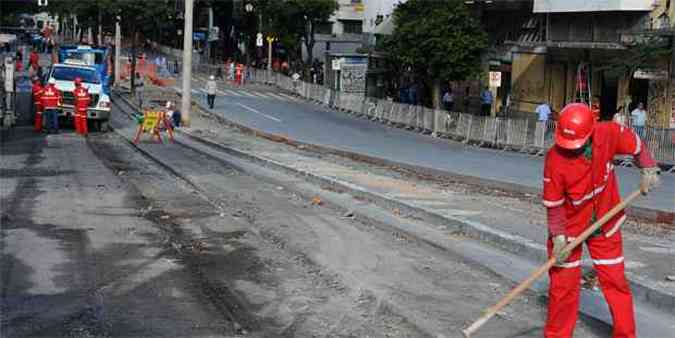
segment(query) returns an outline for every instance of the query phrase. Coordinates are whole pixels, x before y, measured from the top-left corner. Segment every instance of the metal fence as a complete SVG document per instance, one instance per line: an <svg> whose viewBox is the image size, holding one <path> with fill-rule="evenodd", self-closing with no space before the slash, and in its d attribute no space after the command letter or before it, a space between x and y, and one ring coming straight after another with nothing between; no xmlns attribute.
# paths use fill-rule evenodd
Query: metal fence
<svg viewBox="0 0 675 338"><path fill-rule="evenodd" d="M248 81L277 86L298 96L343 112L398 127L447 138L479 146L487 146L501 149L518 151L535 155L543 155L553 143L553 137L556 125L554 121L538 121L531 119L525 119L494 117L484 117L458 112L453 112L394 102L386 100L366 97L361 94L354 94L335 91L320 85L304 82L279 73L252 68L248 73ZM658 161L665 164L675 164L675 137L672 129L644 127L639 133Z"/></svg>

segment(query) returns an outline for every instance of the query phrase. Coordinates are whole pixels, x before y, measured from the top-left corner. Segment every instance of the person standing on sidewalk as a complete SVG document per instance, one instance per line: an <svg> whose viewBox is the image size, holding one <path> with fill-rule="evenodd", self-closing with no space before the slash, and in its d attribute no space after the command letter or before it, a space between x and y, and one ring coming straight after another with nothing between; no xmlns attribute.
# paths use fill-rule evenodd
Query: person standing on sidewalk
<svg viewBox="0 0 675 338"><path fill-rule="evenodd" d="M442 102L444 107L446 111L451 112L453 111L454 107L454 95L452 89L453 88L448 88L448 89L444 94L442 98Z"/></svg>
<svg viewBox="0 0 675 338"><path fill-rule="evenodd" d="M62 95L60 91L56 88L55 84L56 82L54 78L50 78L48 81L48 85L45 87L41 97L42 104L44 108L44 115L46 122L46 127L49 133L58 133L59 128L58 121L58 109L61 103Z"/></svg>
<svg viewBox="0 0 675 338"><path fill-rule="evenodd" d="M552 130L553 126L548 127L550 126L546 123L551 119L552 112L550 107L548 103L542 102L536 109L535 111L538 115L538 120L539 124L543 124L544 132L544 138L545 140L549 139L550 134Z"/></svg>
<svg viewBox="0 0 675 338"><path fill-rule="evenodd" d="M481 116L488 116L490 115L493 102L493 97L492 93L489 88L489 87L486 86L480 95L481 105Z"/></svg>
<svg viewBox="0 0 675 338"><path fill-rule="evenodd" d="M635 131L640 137L644 137L644 129L646 121L646 112L644 108L644 105L641 101L636 108L631 112L631 118L632 126Z"/></svg>
<svg viewBox="0 0 675 338"><path fill-rule="evenodd" d="M543 179L543 203L547 210L548 229L549 235L547 246L549 255L558 257L557 265L549 270L550 281L548 315L544 331L545 338L572 337L577 320L580 290L582 245L569 252L563 252L564 247L598 219L621 202L613 162L614 155L633 155L636 163L641 170L641 191L645 195L658 184L658 166L643 141L631 130L613 122L596 122L590 107L582 103L572 103L563 108L555 133L555 143L546 154ZM632 296L628 282L625 277L621 227L627 216L621 212L604 224L602 228L585 242L597 272L601 288L613 318L613 337L635 338L636 334Z"/></svg>
<svg viewBox="0 0 675 338"><path fill-rule="evenodd" d="M210 109L214 109L215 98L217 89L217 84L215 80L215 76L211 75L208 80L206 84L207 99L208 103Z"/></svg>
<svg viewBox="0 0 675 338"><path fill-rule="evenodd" d="M135 94L138 101L138 104L141 109L143 108L143 102L144 86L144 82L143 77L141 77L140 73L137 72L135 76Z"/></svg>

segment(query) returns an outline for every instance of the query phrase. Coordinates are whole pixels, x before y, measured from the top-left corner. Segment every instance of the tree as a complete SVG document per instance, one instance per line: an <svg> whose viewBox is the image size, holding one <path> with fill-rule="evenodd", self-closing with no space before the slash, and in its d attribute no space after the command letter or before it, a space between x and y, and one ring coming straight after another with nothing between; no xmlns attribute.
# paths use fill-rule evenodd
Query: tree
<svg viewBox="0 0 675 338"><path fill-rule="evenodd" d="M272 33L279 38L280 42L292 56L302 61L300 45L304 44L308 52L307 57L304 61L306 65L310 65L314 59L313 50L315 43L315 31L318 24L328 21L330 17L339 7L337 0L258 0L258 4L263 12L263 26L267 32Z"/></svg>
<svg viewBox="0 0 675 338"><path fill-rule="evenodd" d="M606 66L598 68L598 70L606 70L614 75L625 76L631 78L637 69L649 70L661 68L663 60L669 60L672 53L672 44L668 39L658 36L648 36L638 40L633 44L624 52L618 57L609 60Z"/></svg>
<svg viewBox="0 0 675 338"><path fill-rule="evenodd" d="M168 0L148 1L120 0L92 0L88 1L50 0L48 9L53 14L75 14L82 26L96 28L99 23L111 25L115 22L115 17L119 15L121 19L120 23L123 35L131 37L132 45L131 51L132 55L131 70L131 87L135 87L134 77L136 61L136 52L139 42L139 35L149 36L156 32L159 20L168 20L174 9L173 2ZM99 12L104 14L99 16Z"/></svg>
<svg viewBox="0 0 675 338"><path fill-rule="evenodd" d="M313 60L313 50L315 43L315 31L318 24L328 21L329 17L339 8L337 1L333 0L288 0L289 6L293 9L298 20L303 23L302 35L304 44L307 50L307 58L305 62L306 65L310 65Z"/></svg>
<svg viewBox="0 0 675 338"><path fill-rule="evenodd" d="M487 35L483 30L478 21L473 18L462 0L431 1L419 0L410 0L404 3L400 3L394 10L394 22L396 26L392 34L384 43L384 50L388 53L389 61L399 69L409 69L419 79L432 88L434 108L440 107L440 89L442 80L449 80L456 81L465 80L479 75L481 71L481 57L487 46Z"/></svg>

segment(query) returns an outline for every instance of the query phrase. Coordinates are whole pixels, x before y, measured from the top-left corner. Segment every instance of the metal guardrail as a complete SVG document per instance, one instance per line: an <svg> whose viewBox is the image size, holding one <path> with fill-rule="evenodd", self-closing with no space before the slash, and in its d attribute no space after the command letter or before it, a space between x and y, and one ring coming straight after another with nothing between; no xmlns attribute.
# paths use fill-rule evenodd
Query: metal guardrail
<svg viewBox="0 0 675 338"><path fill-rule="evenodd" d="M366 97L361 94L354 94L335 91L320 85L293 79L283 74L262 69L248 68L246 72L246 81L272 85L306 99L344 112L387 124L437 136L449 138L469 144L517 151L534 155L543 155L553 144L553 137L556 126L555 121L539 121L528 119L493 117L484 117L458 112L453 112L394 102L386 100ZM654 155L655 159L662 164L675 165L675 136L672 129L645 127L638 132ZM218 74L217 65L197 65L195 71L209 75ZM231 75L223 68L224 76Z"/></svg>

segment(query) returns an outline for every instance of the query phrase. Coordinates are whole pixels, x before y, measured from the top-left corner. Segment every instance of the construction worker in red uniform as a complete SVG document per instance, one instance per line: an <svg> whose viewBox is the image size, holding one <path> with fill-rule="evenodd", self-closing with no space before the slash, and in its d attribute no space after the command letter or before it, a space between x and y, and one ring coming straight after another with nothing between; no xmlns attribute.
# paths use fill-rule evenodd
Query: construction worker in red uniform
<svg viewBox="0 0 675 338"><path fill-rule="evenodd" d="M88 134L87 121L87 110L89 106L91 101L91 97L87 89L82 84L81 78L77 77L74 80L75 88L73 91L74 101L74 105L75 125L76 133L86 136Z"/></svg>
<svg viewBox="0 0 675 338"><path fill-rule="evenodd" d="M43 92L43 88L40 82L38 77L34 77L32 87L32 97L35 108L34 128L36 132L42 132L42 116L44 108L43 107L41 97Z"/></svg>
<svg viewBox="0 0 675 338"><path fill-rule="evenodd" d="M48 132L57 133L59 128L58 123L58 112L62 99L62 95L60 91L56 88L55 84L56 82L54 78L50 78L47 86L45 86L41 97L41 101L44 109L44 113L43 116L45 119Z"/></svg>
<svg viewBox="0 0 675 338"><path fill-rule="evenodd" d="M243 64L237 63L236 68L236 79L235 81L237 85L242 85L243 69Z"/></svg>
<svg viewBox="0 0 675 338"><path fill-rule="evenodd" d="M547 208L549 238L547 244L549 255L563 255L549 272L550 280L548 316L543 335L548 338L572 337L577 319L580 289L582 245L567 254L562 252L563 247L620 202L617 180L614 171L613 159L615 155L628 154L633 155L637 165L641 170L641 190L644 195L658 184L659 169L650 152L640 138L630 129L613 122L596 122L590 107L582 103L573 103L563 108L555 133L555 145L547 152L544 169L543 187L543 203ZM613 337L636 337L633 305L631 292L624 274L624 259L620 226L627 216L621 211L585 242L597 272L601 289L609 306L613 319Z"/></svg>

